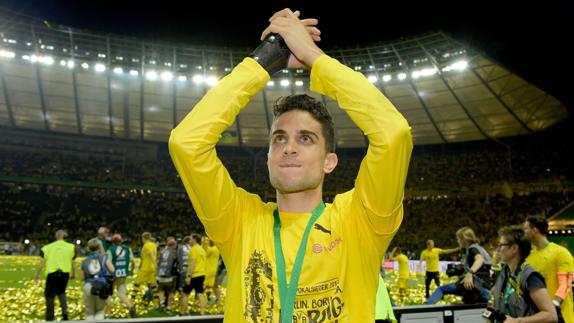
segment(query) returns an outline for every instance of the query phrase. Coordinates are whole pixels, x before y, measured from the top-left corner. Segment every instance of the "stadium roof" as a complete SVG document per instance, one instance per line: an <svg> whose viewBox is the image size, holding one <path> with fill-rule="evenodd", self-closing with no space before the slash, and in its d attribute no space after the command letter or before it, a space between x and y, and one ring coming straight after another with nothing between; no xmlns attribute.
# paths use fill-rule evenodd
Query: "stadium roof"
<svg viewBox="0 0 574 323"><path fill-rule="evenodd" d="M193 46L181 43L151 42L136 38L80 30L30 19L17 19L0 11L0 70L0 126L151 141L166 141L170 131L216 81L230 71L250 51L240 48ZM542 130L566 118L569 112L559 100L479 50L462 43L441 31L393 41L380 42L353 48L324 48L327 53L367 76L395 105L407 118L412 127L415 144L448 143L514 136ZM271 107L276 98L294 93L308 93L308 74L304 69L279 73L263 91L254 97L222 139L224 145L266 146L271 119ZM326 103L335 120L338 147L362 147L367 144L363 135L336 103L328 98L309 93Z"/></svg>

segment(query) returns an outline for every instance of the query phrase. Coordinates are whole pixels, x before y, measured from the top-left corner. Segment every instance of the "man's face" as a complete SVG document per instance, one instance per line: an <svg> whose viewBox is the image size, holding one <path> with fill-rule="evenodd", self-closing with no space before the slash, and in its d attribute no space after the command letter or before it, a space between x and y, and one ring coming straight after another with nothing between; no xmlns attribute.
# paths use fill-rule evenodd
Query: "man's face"
<svg viewBox="0 0 574 323"><path fill-rule="evenodd" d="M336 167L337 159L335 153L327 153L325 146L325 141L320 123L314 119L310 113L300 110L291 110L281 115L273 125L271 131L270 146L268 154L268 167L271 185L281 193L291 193L305 191L317 188L322 184L325 173L329 173Z"/></svg>
<svg viewBox="0 0 574 323"><path fill-rule="evenodd" d="M427 243L427 247L429 250L433 248L434 248L434 241L432 240L428 240Z"/></svg>
<svg viewBox="0 0 574 323"><path fill-rule="evenodd" d="M526 220L523 224L523 229L527 238L531 241L533 240L534 235L533 230L529 222L527 221Z"/></svg>

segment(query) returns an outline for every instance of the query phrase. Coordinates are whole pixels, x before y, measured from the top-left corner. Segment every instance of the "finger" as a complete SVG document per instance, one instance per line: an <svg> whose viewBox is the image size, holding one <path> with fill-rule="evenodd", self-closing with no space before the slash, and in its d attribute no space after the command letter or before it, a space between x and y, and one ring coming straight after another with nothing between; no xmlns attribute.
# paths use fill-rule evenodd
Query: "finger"
<svg viewBox="0 0 574 323"><path fill-rule="evenodd" d="M299 18L300 16L300 12L301 11L297 10L292 14L296 17Z"/></svg>
<svg viewBox="0 0 574 323"><path fill-rule="evenodd" d="M314 27L307 27L307 30L309 34L318 36L321 35L321 31L318 28Z"/></svg>
<svg viewBox="0 0 574 323"><path fill-rule="evenodd" d="M313 36L313 35L311 36L314 42L320 42L321 40L322 39L318 36Z"/></svg>
<svg viewBox="0 0 574 323"><path fill-rule="evenodd" d="M279 11L274 14L269 20L270 21L271 21L278 17L286 17L293 16L294 14L289 8L285 8L285 9Z"/></svg>
<svg viewBox="0 0 574 323"><path fill-rule="evenodd" d="M318 24L318 19L312 18L305 18L307 19L302 19L301 21L304 25L309 26L314 26Z"/></svg>

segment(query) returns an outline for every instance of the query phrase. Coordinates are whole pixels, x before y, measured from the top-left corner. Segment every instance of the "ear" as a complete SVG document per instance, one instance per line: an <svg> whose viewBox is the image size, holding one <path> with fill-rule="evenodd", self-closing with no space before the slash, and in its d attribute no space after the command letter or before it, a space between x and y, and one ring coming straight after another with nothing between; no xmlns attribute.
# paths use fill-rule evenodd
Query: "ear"
<svg viewBox="0 0 574 323"><path fill-rule="evenodd" d="M329 174L334 170L338 163L338 158L336 154L334 153L327 153L327 154L325 158L324 167L323 169L326 174Z"/></svg>

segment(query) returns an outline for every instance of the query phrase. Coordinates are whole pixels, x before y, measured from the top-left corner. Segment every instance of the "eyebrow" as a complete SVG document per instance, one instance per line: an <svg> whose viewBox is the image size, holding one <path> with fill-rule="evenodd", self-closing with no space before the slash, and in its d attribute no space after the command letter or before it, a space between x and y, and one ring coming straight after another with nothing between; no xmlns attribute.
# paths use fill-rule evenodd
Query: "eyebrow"
<svg viewBox="0 0 574 323"><path fill-rule="evenodd" d="M309 135L314 137L317 139L319 139L318 135L314 132L309 130L299 130L296 132L300 135ZM272 136L280 134L287 134L287 132L286 131L281 129L277 129L270 135Z"/></svg>

